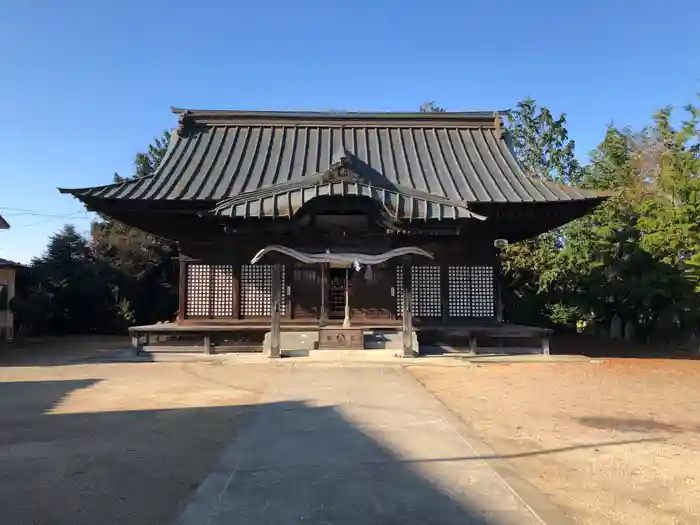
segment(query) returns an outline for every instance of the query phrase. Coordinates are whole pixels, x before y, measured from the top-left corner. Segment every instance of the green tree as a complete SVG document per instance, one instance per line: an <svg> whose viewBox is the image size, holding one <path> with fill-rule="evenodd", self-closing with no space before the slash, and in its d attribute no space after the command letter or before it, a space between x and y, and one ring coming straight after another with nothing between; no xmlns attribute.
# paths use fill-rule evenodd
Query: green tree
<svg viewBox="0 0 700 525"><path fill-rule="evenodd" d="M23 324L36 327L41 331L57 333L81 333L92 332L109 333L119 329L114 323L114 302L110 288L109 273L96 259L87 239L78 233L72 225L67 225L51 237L45 253L31 262L33 282L17 304L13 304Z"/></svg>
<svg viewBox="0 0 700 525"><path fill-rule="evenodd" d="M171 243L105 216L101 216L92 226L92 241L95 252L100 261L113 269L114 293L122 317L129 323L148 323L171 319L177 307L177 290L176 286L177 270L174 260L176 252ZM134 162L135 170L132 176L124 178L115 173L115 180L119 182L135 178L150 176L155 174L165 156L170 138L170 133L166 131L149 145L146 151L137 153Z"/></svg>
<svg viewBox="0 0 700 525"><path fill-rule="evenodd" d="M175 253L170 243L105 216L100 216L92 225L90 241L78 233L70 224L50 238L45 255L33 261L27 273L21 280L21 288L12 306L17 313L25 332L42 333L78 333L91 332L110 333L123 332L127 326L138 322L147 323L172 318L177 306ZM167 132L155 140L146 150L135 155L134 175L125 178L115 174L115 182L153 175L165 156L170 136Z"/></svg>
<svg viewBox="0 0 700 525"><path fill-rule="evenodd" d="M568 185L575 184L580 180L582 173L581 167L575 156L575 142L569 139L565 113L555 119L550 110L545 107L540 107L532 98L527 98L517 103L516 109L509 112L508 119L509 139L515 155L527 175Z"/></svg>
<svg viewBox="0 0 700 525"><path fill-rule="evenodd" d="M667 107L653 115L651 124L642 130L608 128L601 143L590 155L590 163L583 168L575 158L575 144L568 136L565 114L555 118L550 111L528 98L518 103L508 118L508 140L526 175L558 183L612 191L614 196L592 213L557 230L508 246L503 255L503 266L507 283L506 314L509 321L534 324L547 323L574 326L588 323L608 331L615 316L644 337L676 339L700 332L700 125L700 111L693 104L686 107L686 119L678 126L673 126L672 111Z"/></svg>
<svg viewBox="0 0 700 525"><path fill-rule="evenodd" d="M639 226L641 233L641 246L665 269L668 276L663 284L666 292L666 301L660 305L654 319L659 328L683 333L700 332L700 299L697 270L700 257L700 129L698 123L698 109L691 104L685 107L687 117L678 128L671 125L672 113L671 108L664 108L655 114L653 124L648 130L640 147L639 164L640 178L648 188L641 206Z"/></svg>
<svg viewBox="0 0 700 525"><path fill-rule="evenodd" d="M558 278L561 269L553 263L562 247L563 239L561 230L555 230L508 246L503 252L503 267L506 283L506 316L510 321L528 324L552 323L557 324L573 323L579 314L576 305L563 305ZM549 109L539 106L533 99L527 98L517 103L515 110L509 112L507 129L509 144L524 172L531 177L566 184L576 183L581 179L583 171L575 156L575 143L568 138L565 114L555 119Z"/></svg>
<svg viewBox="0 0 700 525"><path fill-rule="evenodd" d="M616 315L648 337L672 337L696 331L700 310L693 265L700 247L700 216L696 200L699 174L696 111L689 109L691 117L679 130L671 127L671 110L665 109L654 115L652 124L639 132L609 128L602 143L592 154L582 184L589 187L617 190L617 194L594 213L567 226L562 232L566 242L555 264L559 269L559 281L569 294L568 300L582 306L599 323L605 325Z"/></svg>
<svg viewBox="0 0 700 525"><path fill-rule="evenodd" d="M139 152L135 155L134 166L135 170L133 175L126 177L122 177L116 172L114 176L115 182L122 182L126 180L148 176L156 172L165 156L171 137L171 133L167 130L159 137L155 137L145 152Z"/></svg>
<svg viewBox="0 0 700 525"><path fill-rule="evenodd" d="M435 101L427 101L420 105L419 111L423 113L442 113L446 111L443 107L439 106Z"/></svg>

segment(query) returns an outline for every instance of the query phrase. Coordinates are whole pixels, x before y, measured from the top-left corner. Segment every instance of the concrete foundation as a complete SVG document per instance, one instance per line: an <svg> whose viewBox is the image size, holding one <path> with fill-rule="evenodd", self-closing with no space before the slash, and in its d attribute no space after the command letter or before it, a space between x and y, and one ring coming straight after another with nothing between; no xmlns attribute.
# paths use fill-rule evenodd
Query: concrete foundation
<svg viewBox="0 0 700 525"><path fill-rule="evenodd" d="M400 330L374 329L369 329L364 331L364 350L318 350L319 336L318 331L281 331L281 351L284 356L308 356L312 353L316 355L326 353L338 354L340 351L357 355L361 353L368 355L379 350L386 351L381 354L390 355L401 354L403 350L402 343L402 334ZM263 353L268 355L270 350L271 335L269 331L264 336ZM417 354L418 344L417 334L414 330L412 334L414 352Z"/></svg>

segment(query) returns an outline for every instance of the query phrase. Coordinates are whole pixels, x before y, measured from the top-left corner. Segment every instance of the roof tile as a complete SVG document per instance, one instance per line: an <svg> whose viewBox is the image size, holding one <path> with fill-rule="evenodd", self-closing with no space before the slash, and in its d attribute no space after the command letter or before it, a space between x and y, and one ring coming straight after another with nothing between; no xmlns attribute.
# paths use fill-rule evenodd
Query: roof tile
<svg viewBox="0 0 700 525"><path fill-rule="evenodd" d="M563 187L527 177L520 168L495 122L494 113L388 114L347 114L191 111L187 115L185 128L174 134L160 169L150 176L117 184L74 190L61 190L82 198L218 201L282 183L299 181L324 171L342 155L354 155L372 171L392 183L453 201L469 203L510 202L552 202L601 198L574 188Z"/></svg>

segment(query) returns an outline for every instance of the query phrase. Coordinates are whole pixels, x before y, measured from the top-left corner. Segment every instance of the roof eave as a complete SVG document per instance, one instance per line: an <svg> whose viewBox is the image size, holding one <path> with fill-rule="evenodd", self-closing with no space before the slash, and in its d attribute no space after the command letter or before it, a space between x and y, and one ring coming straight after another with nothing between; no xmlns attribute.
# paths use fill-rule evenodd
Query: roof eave
<svg viewBox="0 0 700 525"><path fill-rule="evenodd" d="M95 193L122 187L126 185L134 184L140 181L142 179L128 179L121 182L90 187L76 188L65 188L57 187L56 189L62 194L69 194L76 197L81 196L94 196ZM155 175L149 175L146 177L152 177Z"/></svg>

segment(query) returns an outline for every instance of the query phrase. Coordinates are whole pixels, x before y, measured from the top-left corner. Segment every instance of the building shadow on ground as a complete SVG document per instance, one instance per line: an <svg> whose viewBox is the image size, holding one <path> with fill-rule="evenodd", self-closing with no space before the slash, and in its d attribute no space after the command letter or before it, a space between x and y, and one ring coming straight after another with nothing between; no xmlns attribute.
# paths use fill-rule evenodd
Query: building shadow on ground
<svg viewBox="0 0 700 525"><path fill-rule="evenodd" d="M0 367L7 367L60 366L78 364L85 362L107 362L111 359L128 355L130 348L130 340L122 336L85 336L53 336L42 338L29 338L25 340L6 344L0 344Z"/></svg>
<svg viewBox="0 0 700 525"><path fill-rule="evenodd" d="M170 524L181 514L199 486L216 465L228 469L224 495L214 513L224 523L250 524L283 523L385 524L402 523L449 524L502 524L503 514L425 474L427 463L459 461L464 469L483 457L401 458L388 445L357 426L333 406L313 407L301 401L252 405L86 413L60 413L63 399L74 391L95 385L98 379L58 381L0 382L0 523L33 523L109 525L120 524ZM552 452L538 450L531 455Z"/></svg>

